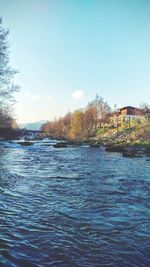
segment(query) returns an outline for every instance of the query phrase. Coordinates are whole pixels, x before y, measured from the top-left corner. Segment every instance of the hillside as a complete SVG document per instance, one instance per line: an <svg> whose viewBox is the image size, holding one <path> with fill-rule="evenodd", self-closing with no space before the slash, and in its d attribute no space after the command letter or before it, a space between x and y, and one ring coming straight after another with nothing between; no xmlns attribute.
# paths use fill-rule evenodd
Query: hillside
<svg viewBox="0 0 150 267"><path fill-rule="evenodd" d="M47 121L45 120L41 120L43 121L39 121L30 123L24 123L19 125L20 128L25 128L29 130L40 130L41 126Z"/></svg>
<svg viewBox="0 0 150 267"><path fill-rule="evenodd" d="M103 135L97 137L97 141L103 140L102 141L107 144L111 143L116 144L133 144L131 145L139 144L143 145L150 144L150 125L142 125L140 126L135 126L131 128L125 129L120 129L118 132L115 130L111 132L106 131Z"/></svg>

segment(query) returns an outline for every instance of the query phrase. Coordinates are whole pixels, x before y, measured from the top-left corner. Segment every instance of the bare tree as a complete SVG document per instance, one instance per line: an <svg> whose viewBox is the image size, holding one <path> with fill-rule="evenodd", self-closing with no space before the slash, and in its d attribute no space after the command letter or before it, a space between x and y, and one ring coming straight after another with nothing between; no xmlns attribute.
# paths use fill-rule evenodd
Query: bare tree
<svg viewBox="0 0 150 267"><path fill-rule="evenodd" d="M142 109L142 111L143 111L148 124L150 123L150 105L149 104L144 102L145 103L141 103L140 105L140 109Z"/></svg>
<svg viewBox="0 0 150 267"><path fill-rule="evenodd" d="M19 89L19 88L14 82L14 75L16 74L16 70L15 70L10 66L9 59L9 48L8 37L9 31L4 29L4 28L2 25L2 20L0 17L0 121L2 125L2 120L4 123L4 120L10 118L10 109L12 109L12 105L14 102L14 100L13 93Z"/></svg>
<svg viewBox="0 0 150 267"><path fill-rule="evenodd" d="M101 123L104 123L107 116L107 114L111 112L111 108L110 107L106 101L104 101L104 99L98 95L96 95L95 99L91 102L88 104L92 106L96 109L96 115L97 119L96 119L97 121L96 126L97 124L96 128L97 127L101 126Z"/></svg>

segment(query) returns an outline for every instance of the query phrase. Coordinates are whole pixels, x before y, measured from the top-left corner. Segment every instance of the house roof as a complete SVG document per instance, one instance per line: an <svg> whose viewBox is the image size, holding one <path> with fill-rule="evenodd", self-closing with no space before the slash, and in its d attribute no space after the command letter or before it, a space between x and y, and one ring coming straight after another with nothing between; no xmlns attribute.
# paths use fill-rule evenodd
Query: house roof
<svg viewBox="0 0 150 267"><path fill-rule="evenodd" d="M127 106L123 107L118 109L119 110L130 109L134 109L139 110L141 109L131 106Z"/></svg>
<svg viewBox="0 0 150 267"><path fill-rule="evenodd" d="M122 113L123 110L127 110L127 114L130 115L144 115L144 111L142 109L131 106L127 106L123 107L119 109L118 110L119 113Z"/></svg>

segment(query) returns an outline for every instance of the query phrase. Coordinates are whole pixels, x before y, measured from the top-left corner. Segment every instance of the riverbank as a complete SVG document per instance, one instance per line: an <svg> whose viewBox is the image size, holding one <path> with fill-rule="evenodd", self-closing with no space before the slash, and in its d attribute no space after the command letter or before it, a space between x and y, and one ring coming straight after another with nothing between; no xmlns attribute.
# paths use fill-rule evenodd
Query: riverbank
<svg viewBox="0 0 150 267"><path fill-rule="evenodd" d="M101 141L106 148L106 151L116 152L120 152L123 153L123 156L128 157L142 157L143 155L150 156L150 129L149 125L144 125L146 126L133 127L128 129L124 129L120 131L112 133L112 134L104 136Z"/></svg>
<svg viewBox="0 0 150 267"><path fill-rule="evenodd" d="M0 140L11 140L19 138L20 134L19 130L14 128L8 128L0 127Z"/></svg>
<svg viewBox="0 0 150 267"><path fill-rule="evenodd" d="M93 138L86 140L76 140L59 137L55 138L51 136L43 134L39 134L33 138L28 140L29 139L21 140L19 141L20 136L17 130L13 129L10 134L4 135L0 139L0 141L9 141L10 144L15 139L19 140L18 141L14 143L17 144L21 146L29 146L33 145L37 142L41 141L43 139L47 138L50 140L54 140L53 147L56 148L66 148L71 146L75 147L80 146L88 146L95 149L102 148L107 152L115 152L122 153L123 157L138 158L146 156L146 157L150 157L150 143L148 139L147 137L147 139L143 136L140 140L136 138L134 139L130 137L133 136L133 130L135 135L135 129L129 129L125 131L121 131L116 133L112 133L111 135L104 136L100 138ZM10 133L10 129L9 128L9 133Z"/></svg>
<svg viewBox="0 0 150 267"><path fill-rule="evenodd" d="M146 156L150 157L150 129L149 125L139 125L138 127L134 127L125 129L121 129L117 131L114 129L110 131L106 130L103 134L99 135L98 134L95 136L88 139L79 139L81 140L70 139L64 138L60 136L58 137L57 135L57 139L61 142L56 145L57 148L66 147L70 145L75 145L73 146L80 145L88 145L91 147L95 148L104 147L107 152L117 152L122 153L124 157L141 157ZM43 136L50 138L56 138L56 136L50 136L45 133L40 136L40 138ZM62 139L63 141L65 143L62 143Z"/></svg>

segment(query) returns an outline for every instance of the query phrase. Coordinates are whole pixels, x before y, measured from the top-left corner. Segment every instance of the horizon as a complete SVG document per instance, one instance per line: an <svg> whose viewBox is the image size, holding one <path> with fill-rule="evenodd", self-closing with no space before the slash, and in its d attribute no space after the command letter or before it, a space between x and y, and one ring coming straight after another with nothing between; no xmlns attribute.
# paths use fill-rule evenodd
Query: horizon
<svg viewBox="0 0 150 267"><path fill-rule="evenodd" d="M63 116L70 110L71 112L79 108L84 108L97 94L103 97L112 108L117 103L117 107L129 105L137 107L143 102L150 102L150 79L149 75L150 67L150 52L149 54L150 40L149 32L150 22L149 12L150 10L150 2L137 0L120 2L116 0L112 1L93 1L89 0L85 1L69 1L65 0L61 1L33 0L29 1L21 0L7 1L0 0L0 9L4 27L10 30L9 38L10 48L10 64L19 71L15 79L17 83L21 88L20 92L15 95L16 100L15 111L17 123L28 123L37 122L43 120L52 120L56 117Z"/></svg>

